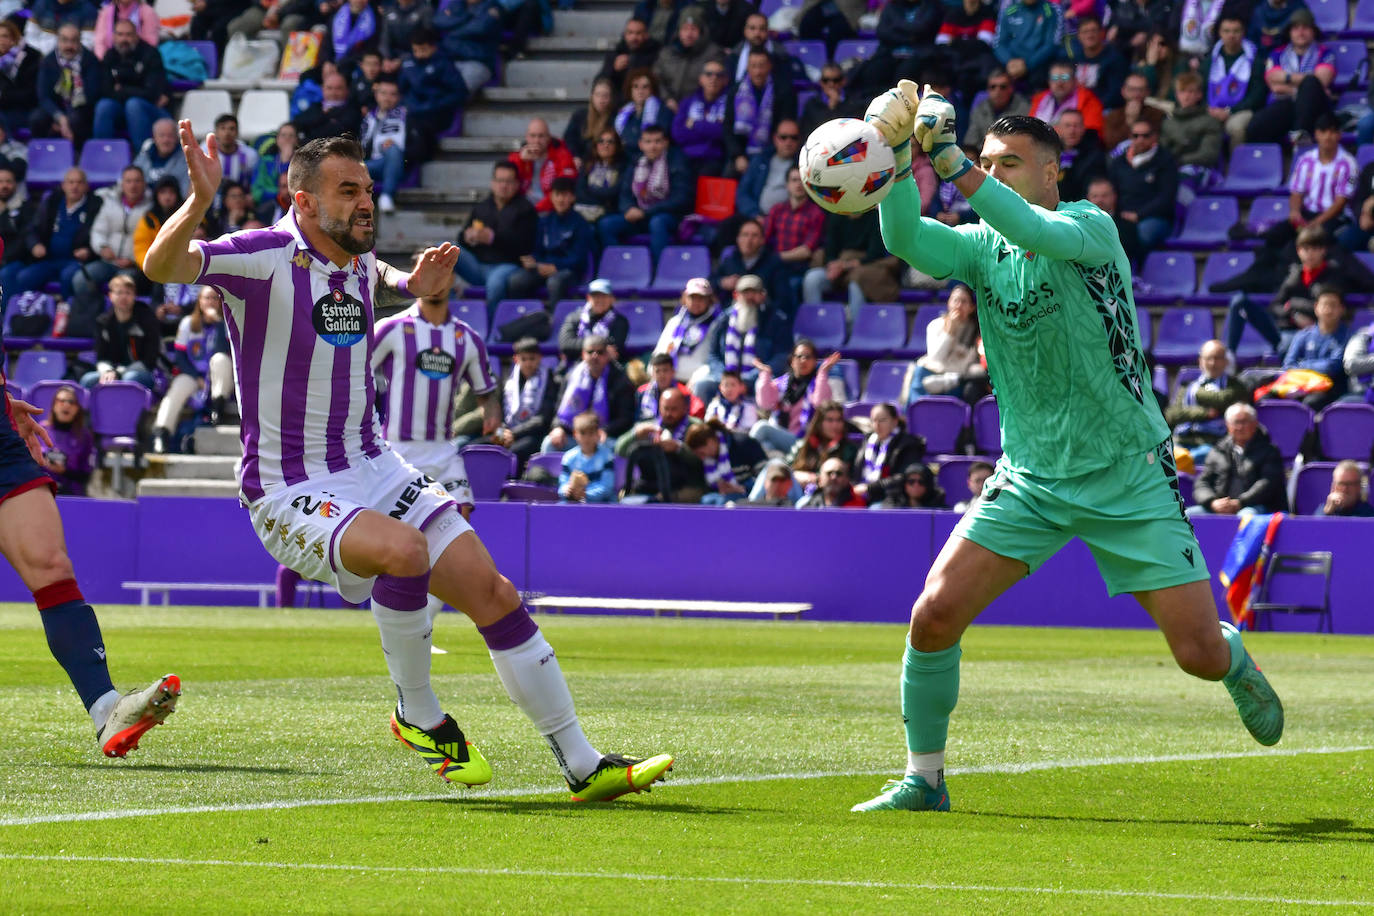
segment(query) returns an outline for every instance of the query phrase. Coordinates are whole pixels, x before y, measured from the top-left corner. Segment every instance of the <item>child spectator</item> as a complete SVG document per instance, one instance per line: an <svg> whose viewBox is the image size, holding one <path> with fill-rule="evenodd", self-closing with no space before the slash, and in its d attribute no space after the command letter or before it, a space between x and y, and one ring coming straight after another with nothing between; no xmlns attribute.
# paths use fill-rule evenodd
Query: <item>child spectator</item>
<svg viewBox="0 0 1374 916"><path fill-rule="evenodd" d="M514 346L514 365L503 387L503 424L494 437L495 441L514 452L523 464L538 450L540 443L548 433L558 405L558 387L551 368L543 366L539 343L532 336L518 340Z"/></svg>
<svg viewBox="0 0 1374 916"><path fill-rule="evenodd" d="M1174 89L1177 104L1173 113L1162 122L1160 144L1174 156L1186 185L1193 193L1179 196L1182 204L1190 203L1194 194L1210 186L1219 165L1224 131L1220 122L1210 114L1203 96L1203 80L1197 73L1185 72L1175 78Z"/></svg>
<svg viewBox="0 0 1374 916"><path fill-rule="evenodd" d="M665 353L655 353L649 360L651 380L640 386L637 391L637 419L641 421L659 419L659 409L663 392L674 389L678 390L688 402L690 415L700 418L704 412L704 406L686 385L676 380L672 357Z"/></svg>
<svg viewBox="0 0 1374 916"><path fill-rule="evenodd" d="M363 117L361 139L366 159L366 166L372 178L381 184L376 204L383 214L395 213L396 208L394 197L405 174L405 159L407 124L407 110L399 104L400 98L399 87L391 79L380 79L373 84L373 92L377 105Z"/></svg>
<svg viewBox="0 0 1374 916"><path fill-rule="evenodd" d="M757 421L757 411L753 404L746 396L747 389L738 370L728 369L722 372L718 385L718 393L710 402L706 409L705 418L708 422L716 421L725 429L747 433Z"/></svg>
<svg viewBox="0 0 1374 916"><path fill-rule="evenodd" d="M564 452L558 490L561 502L612 503L616 501L615 474L615 455L610 445L603 441L599 416L590 410L577 415L573 422L573 433L577 447Z"/></svg>
<svg viewBox="0 0 1374 916"><path fill-rule="evenodd" d="M980 461L971 464L966 476L967 485L971 495L969 499L958 502L954 507L954 512L966 513L980 503L985 483L995 470L994 465Z"/></svg>
<svg viewBox="0 0 1374 916"><path fill-rule="evenodd" d="M862 452L856 456L853 466L856 491L865 497L870 505L883 502L893 486L892 479L903 469L919 463L925 455L926 445L923 437L908 433L896 407L891 404L877 404L870 411L871 432L865 439Z"/></svg>
<svg viewBox="0 0 1374 916"><path fill-rule="evenodd" d="M52 441L52 447L44 452L48 473L56 482L58 495L81 496L86 495L86 486L94 469L94 439L88 427L87 415L74 386L61 386L54 395L47 416L42 423Z"/></svg>
<svg viewBox="0 0 1374 916"><path fill-rule="evenodd" d="M201 288L193 310L181 320L175 339L173 363L176 373L158 409L154 423L153 451L160 454L167 452L186 402L199 391L208 387L209 401L213 415L217 418L225 415L228 398L232 396L234 387L233 369L221 319L221 299L217 289L208 285Z"/></svg>
<svg viewBox="0 0 1374 916"><path fill-rule="evenodd" d="M97 369L84 375L81 382L86 389L119 379L136 382L151 390L154 386L153 370L161 363L161 335L156 316L149 306L136 300L134 280L119 273L109 281L108 294L111 308L97 318L96 354Z"/></svg>
<svg viewBox="0 0 1374 916"><path fill-rule="evenodd" d="M1344 354L1351 330L1345 320L1345 307L1341 292L1333 288L1324 288L1318 292L1315 304L1316 324L1302 329L1294 337L1283 362L1283 370L1304 369L1328 377L1331 383L1328 388L1297 395L1308 407L1317 412L1346 393L1349 382L1344 367ZM1266 396L1280 396L1272 389Z"/></svg>

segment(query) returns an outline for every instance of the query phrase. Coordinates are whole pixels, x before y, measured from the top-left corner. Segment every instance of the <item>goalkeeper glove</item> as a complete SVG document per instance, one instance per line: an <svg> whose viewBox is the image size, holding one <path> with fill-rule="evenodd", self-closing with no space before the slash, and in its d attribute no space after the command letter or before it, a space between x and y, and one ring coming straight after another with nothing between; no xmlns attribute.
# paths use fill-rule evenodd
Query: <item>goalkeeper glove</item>
<svg viewBox="0 0 1374 916"><path fill-rule="evenodd" d="M928 154L933 167L939 177L945 181L953 181L971 169L974 165L964 154L958 144L955 129L955 112L953 106L927 84L915 113L914 132L915 142Z"/></svg>

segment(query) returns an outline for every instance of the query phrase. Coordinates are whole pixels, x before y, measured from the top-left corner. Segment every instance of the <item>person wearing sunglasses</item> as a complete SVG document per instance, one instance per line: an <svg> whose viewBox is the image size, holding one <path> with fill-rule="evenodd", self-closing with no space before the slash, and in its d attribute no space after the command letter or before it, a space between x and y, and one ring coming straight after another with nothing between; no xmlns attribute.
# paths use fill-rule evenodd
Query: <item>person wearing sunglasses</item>
<svg viewBox="0 0 1374 916"><path fill-rule="evenodd" d="M822 68L819 83L820 93L809 98L802 109L800 117L800 135L804 139L823 123L834 119L848 117L862 117L862 99L851 95L847 90L848 82L845 72L839 65L832 62Z"/></svg>
<svg viewBox="0 0 1374 916"><path fill-rule="evenodd" d="M1119 214L1122 219L1136 223L1142 252L1147 253L1159 247L1172 231L1178 192L1178 165L1171 153L1160 145L1158 131L1150 121L1142 120L1132 125L1130 145L1109 161L1107 174L1117 190Z"/></svg>
<svg viewBox="0 0 1374 916"><path fill-rule="evenodd" d="M990 72L985 83L986 94L971 110L968 125L964 135L964 145L980 150L988 129L997 119L1010 115L1024 115L1030 112L1030 104L1026 96L1016 90L1015 83L1005 70L999 67Z"/></svg>
<svg viewBox="0 0 1374 916"><path fill-rule="evenodd" d="M1031 99L1030 114L1052 125L1065 110L1076 109L1082 113L1086 129L1103 132L1103 103L1091 90L1078 84L1074 64L1067 61L1056 61L1050 66L1049 79L1049 88L1039 92Z"/></svg>

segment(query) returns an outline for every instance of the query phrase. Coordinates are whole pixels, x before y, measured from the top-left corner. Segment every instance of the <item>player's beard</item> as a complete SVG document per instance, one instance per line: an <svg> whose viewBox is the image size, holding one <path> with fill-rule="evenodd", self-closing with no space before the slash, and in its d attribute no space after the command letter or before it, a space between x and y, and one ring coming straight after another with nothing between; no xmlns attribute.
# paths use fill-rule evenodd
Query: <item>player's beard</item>
<svg viewBox="0 0 1374 916"><path fill-rule="evenodd" d="M319 223L321 231L350 255L360 255L372 251L375 246L375 226L367 230L362 237L358 237L353 232L357 217L350 217L348 221L336 219L321 212Z"/></svg>

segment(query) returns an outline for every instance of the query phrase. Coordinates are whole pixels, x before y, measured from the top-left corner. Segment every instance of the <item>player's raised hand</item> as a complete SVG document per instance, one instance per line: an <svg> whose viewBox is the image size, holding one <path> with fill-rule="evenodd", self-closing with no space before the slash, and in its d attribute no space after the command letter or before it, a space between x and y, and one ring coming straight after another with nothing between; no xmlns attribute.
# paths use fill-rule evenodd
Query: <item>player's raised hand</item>
<svg viewBox="0 0 1374 916"><path fill-rule="evenodd" d="M452 282L452 275L457 262L460 249L455 245L445 242L438 246L425 249L419 257L405 286L409 294L418 298L437 294Z"/></svg>
<svg viewBox="0 0 1374 916"><path fill-rule="evenodd" d="M933 167L939 177L946 181L951 181L968 171L972 164L963 153L957 142L956 117L953 105L927 83L916 111L913 137L916 144L929 155Z"/></svg>
<svg viewBox="0 0 1374 916"><path fill-rule="evenodd" d="M193 195L198 201L208 205L216 195L223 177L223 168L219 159L217 141L213 133L207 134L206 145L208 152L202 149L196 141L191 121L183 118L179 123L178 130L183 151L185 157Z"/></svg>
<svg viewBox="0 0 1374 916"><path fill-rule="evenodd" d="M864 120L874 125L883 136L889 146L896 147L911 138L914 120L920 99L917 85L910 80L901 79L897 86L874 98L868 107Z"/></svg>

